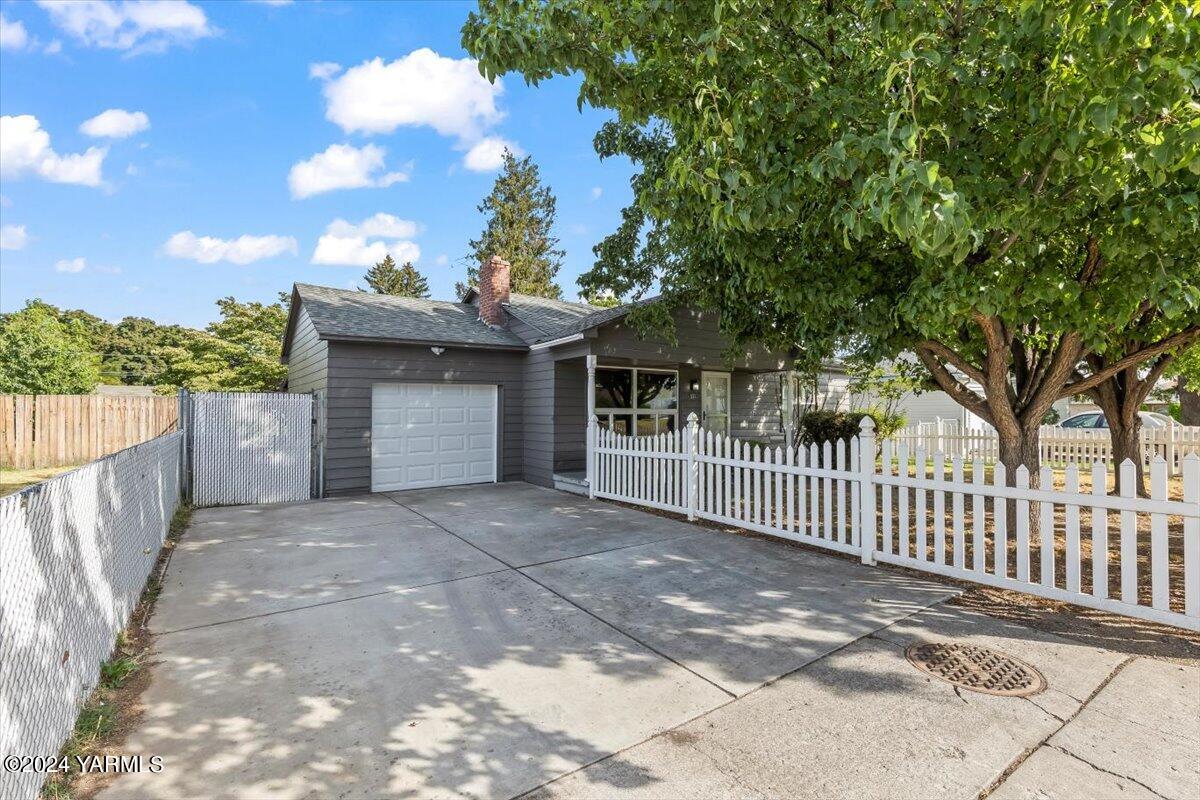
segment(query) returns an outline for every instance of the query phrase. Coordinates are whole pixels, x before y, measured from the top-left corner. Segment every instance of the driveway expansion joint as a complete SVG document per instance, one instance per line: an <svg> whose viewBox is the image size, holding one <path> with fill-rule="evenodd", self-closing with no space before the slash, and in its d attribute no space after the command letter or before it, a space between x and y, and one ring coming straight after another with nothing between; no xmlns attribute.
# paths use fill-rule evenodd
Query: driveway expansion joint
<svg viewBox="0 0 1200 800"><path fill-rule="evenodd" d="M655 654L711 685L731 698L737 698L736 694L690 668L658 649L643 641L560 593L513 564L475 544L445 527L434 519L402 503L389 495L390 500L420 516L450 535L474 548L480 552L494 559L560 599ZM654 542L642 543L653 544Z"/></svg>
<svg viewBox="0 0 1200 800"><path fill-rule="evenodd" d="M511 571L509 567L420 584L389 589L294 607L229 619L194 625L158 632L156 636L168 636L173 634L285 614L342 603L372 598L390 594L396 594L424 588Z"/></svg>

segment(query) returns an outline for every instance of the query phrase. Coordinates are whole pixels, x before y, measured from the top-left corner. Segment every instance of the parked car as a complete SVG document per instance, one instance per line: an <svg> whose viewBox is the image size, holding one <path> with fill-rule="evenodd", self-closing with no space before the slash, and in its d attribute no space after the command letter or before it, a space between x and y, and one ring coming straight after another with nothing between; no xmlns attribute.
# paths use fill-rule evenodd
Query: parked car
<svg viewBox="0 0 1200 800"><path fill-rule="evenodd" d="M1107 429L1109 425L1103 413L1097 412L1082 412L1071 416L1059 423L1060 427L1069 428ZM1172 420L1167 416L1154 412L1139 412L1143 428L1166 428L1172 424Z"/></svg>

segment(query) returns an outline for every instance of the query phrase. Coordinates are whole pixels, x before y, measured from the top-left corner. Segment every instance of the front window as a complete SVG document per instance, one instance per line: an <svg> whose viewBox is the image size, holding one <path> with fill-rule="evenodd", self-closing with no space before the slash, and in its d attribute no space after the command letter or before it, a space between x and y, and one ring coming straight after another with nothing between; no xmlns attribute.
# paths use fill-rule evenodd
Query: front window
<svg viewBox="0 0 1200 800"><path fill-rule="evenodd" d="M595 372L595 408L599 425L621 434L642 436L673 432L677 429L678 399L678 375L675 371L634 368L599 367Z"/></svg>

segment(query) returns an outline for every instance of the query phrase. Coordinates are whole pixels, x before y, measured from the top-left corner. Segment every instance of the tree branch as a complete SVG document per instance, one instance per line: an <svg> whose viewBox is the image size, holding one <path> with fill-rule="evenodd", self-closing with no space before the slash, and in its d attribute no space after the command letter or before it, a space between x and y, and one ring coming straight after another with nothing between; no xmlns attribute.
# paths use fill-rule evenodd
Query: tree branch
<svg viewBox="0 0 1200 800"><path fill-rule="evenodd" d="M967 387L952 375L931 351L919 344L916 349L916 354L939 387L962 405L988 422L992 422L993 416L985 400Z"/></svg>
<svg viewBox="0 0 1200 800"><path fill-rule="evenodd" d="M986 378L982 369L972 364L963 357L945 345L935 340L923 340L917 344L917 349L924 348L933 355L952 365L972 380L982 385L986 385Z"/></svg>
<svg viewBox="0 0 1200 800"><path fill-rule="evenodd" d="M1186 329L1115 361L1103 369L1081 380L1068 384L1058 393L1058 397L1066 397L1085 392L1128 368L1133 367L1150 358L1176 348L1185 346L1200 339L1200 325L1193 325Z"/></svg>

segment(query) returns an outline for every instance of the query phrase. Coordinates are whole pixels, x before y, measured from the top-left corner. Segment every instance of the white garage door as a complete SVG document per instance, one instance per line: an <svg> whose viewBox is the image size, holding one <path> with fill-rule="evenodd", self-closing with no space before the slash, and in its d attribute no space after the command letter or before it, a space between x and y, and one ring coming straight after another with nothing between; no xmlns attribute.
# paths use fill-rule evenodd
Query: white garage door
<svg viewBox="0 0 1200 800"><path fill-rule="evenodd" d="M406 383L402 384L374 384L372 394L372 491L386 491L495 481L497 445L497 387L487 385Z"/></svg>

